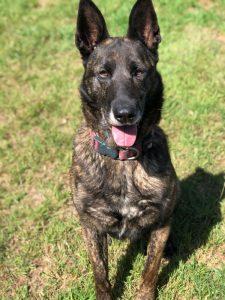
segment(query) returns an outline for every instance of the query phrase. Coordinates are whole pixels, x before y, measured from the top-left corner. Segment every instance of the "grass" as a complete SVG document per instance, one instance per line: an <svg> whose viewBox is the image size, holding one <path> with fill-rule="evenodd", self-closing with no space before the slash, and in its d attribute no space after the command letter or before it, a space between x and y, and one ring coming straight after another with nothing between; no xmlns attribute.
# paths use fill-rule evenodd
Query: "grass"
<svg viewBox="0 0 225 300"><path fill-rule="evenodd" d="M68 183L68 171L71 159L73 133L81 119L78 86L83 71L78 52L74 50L74 26L78 1L60 0L0 0L0 140L0 199L0 299L37 299L82 300L95 298L92 273L81 235L81 230L71 202ZM157 9L163 40L160 49L160 62L158 67L164 79L166 100L161 125L169 135L172 159L181 182L182 196L174 219L172 239L176 249L172 257L163 259L158 287L158 300L178 300L223 299L225 294L224 284L225 280L224 199L225 142L224 138L225 118L225 77L224 68L225 32L224 1L199 0L175 1L159 0L154 2ZM144 260L142 245L132 248L128 244L113 240L110 249L110 278L115 285L113 294L124 300L132 299L138 283ZM111 32L114 36L126 33L128 15L134 1L111 1L95 0L105 15Z"/></svg>

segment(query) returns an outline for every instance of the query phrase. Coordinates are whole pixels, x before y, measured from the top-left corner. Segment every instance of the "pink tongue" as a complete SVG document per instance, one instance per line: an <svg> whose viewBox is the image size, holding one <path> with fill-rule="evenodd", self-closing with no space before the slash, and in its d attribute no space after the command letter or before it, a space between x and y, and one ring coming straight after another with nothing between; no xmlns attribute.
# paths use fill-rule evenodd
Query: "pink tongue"
<svg viewBox="0 0 225 300"><path fill-rule="evenodd" d="M137 137L137 126L135 125L130 125L132 126L127 125L125 126L112 126L112 133L115 143L119 146L124 147L128 147L132 146L135 142Z"/></svg>

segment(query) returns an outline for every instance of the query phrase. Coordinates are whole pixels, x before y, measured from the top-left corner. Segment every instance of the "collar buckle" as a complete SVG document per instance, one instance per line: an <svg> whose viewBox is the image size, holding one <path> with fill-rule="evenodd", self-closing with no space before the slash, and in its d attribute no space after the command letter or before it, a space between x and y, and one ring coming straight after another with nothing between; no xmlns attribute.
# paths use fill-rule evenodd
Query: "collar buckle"
<svg viewBox="0 0 225 300"><path fill-rule="evenodd" d="M98 135L93 132L91 132L91 137L92 145L95 150L95 151L104 156L106 156L116 160L122 160L120 161L129 160L135 160L140 156L141 152L141 145L137 145L129 147L116 147L116 148L108 146Z"/></svg>
<svg viewBox="0 0 225 300"><path fill-rule="evenodd" d="M134 147L118 147L118 152L119 156L118 156L117 160L136 160L140 155L140 150Z"/></svg>

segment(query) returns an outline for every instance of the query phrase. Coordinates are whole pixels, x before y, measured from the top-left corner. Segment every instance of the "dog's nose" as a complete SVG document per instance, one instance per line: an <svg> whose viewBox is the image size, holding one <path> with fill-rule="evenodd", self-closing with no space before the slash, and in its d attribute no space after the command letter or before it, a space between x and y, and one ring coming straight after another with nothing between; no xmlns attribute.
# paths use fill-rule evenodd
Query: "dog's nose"
<svg viewBox="0 0 225 300"><path fill-rule="evenodd" d="M133 122L134 118L135 120L136 113L133 107L126 107L122 108L115 108L113 111L114 115L117 120L118 121L123 124Z"/></svg>

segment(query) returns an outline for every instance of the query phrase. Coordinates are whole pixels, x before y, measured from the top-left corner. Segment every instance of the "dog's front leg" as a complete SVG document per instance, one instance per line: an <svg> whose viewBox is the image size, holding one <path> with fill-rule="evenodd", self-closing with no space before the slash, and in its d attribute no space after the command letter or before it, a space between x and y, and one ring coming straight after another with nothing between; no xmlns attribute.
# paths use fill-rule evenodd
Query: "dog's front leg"
<svg viewBox="0 0 225 300"><path fill-rule="evenodd" d="M108 255L107 234L100 234L97 230L88 228L83 226L83 232L86 242L88 249L89 255L93 268L94 275L96 288L96 300L111 300L110 291L111 287L108 278Z"/></svg>
<svg viewBox="0 0 225 300"><path fill-rule="evenodd" d="M158 272L162 255L163 255L163 251L170 232L170 224L168 224L156 229L152 231L148 245L147 254L143 275L142 280L138 294L136 300L155 300L155 295L156 285L158 277Z"/></svg>

